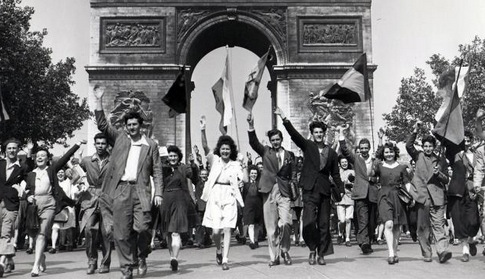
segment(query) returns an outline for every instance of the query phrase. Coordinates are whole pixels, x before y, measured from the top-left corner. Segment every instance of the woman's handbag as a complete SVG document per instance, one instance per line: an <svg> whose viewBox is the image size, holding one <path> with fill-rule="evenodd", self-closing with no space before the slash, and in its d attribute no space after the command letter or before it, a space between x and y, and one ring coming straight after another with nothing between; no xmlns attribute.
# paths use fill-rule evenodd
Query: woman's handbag
<svg viewBox="0 0 485 279"><path fill-rule="evenodd" d="M33 203L29 203L27 206L26 213L26 229L29 235L29 236L33 236L37 235L37 234L40 229L40 222L38 214L38 209L34 199Z"/></svg>
<svg viewBox="0 0 485 279"><path fill-rule="evenodd" d="M331 196L332 200L336 203L338 203L342 200L342 196L336 185L332 184L331 185L330 189L331 191Z"/></svg>
<svg viewBox="0 0 485 279"><path fill-rule="evenodd" d="M54 222L62 223L66 223L68 221L69 217L69 212L67 208L62 209L59 213L55 215L54 220Z"/></svg>
<svg viewBox="0 0 485 279"><path fill-rule="evenodd" d="M398 189L398 194L399 198L404 204L408 205L412 203L413 199L409 192L407 191L405 187L401 186L399 186Z"/></svg>

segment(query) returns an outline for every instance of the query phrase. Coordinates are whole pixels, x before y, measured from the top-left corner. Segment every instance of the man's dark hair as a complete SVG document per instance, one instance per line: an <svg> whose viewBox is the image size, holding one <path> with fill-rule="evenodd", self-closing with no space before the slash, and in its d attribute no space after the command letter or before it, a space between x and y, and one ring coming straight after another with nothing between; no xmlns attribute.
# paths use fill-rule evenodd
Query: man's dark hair
<svg viewBox="0 0 485 279"><path fill-rule="evenodd" d="M98 139L103 139L107 140L107 136L103 133L97 133L94 137L94 141L96 141Z"/></svg>
<svg viewBox="0 0 485 279"><path fill-rule="evenodd" d="M471 142L472 141L473 141L474 136L472 132L469 130L465 130L464 135L464 136L469 138Z"/></svg>
<svg viewBox="0 0 485 279"><path fill-rule="evenodd" d="M7 145L11 143L15 143L18 145L16 146L20 148L21 144L21 142L15 138L10 138L6 140L3 144L3 149L6 150Z"/></svg>
<svg viewBox="0 0 485 279"><path fill-rule="evenodd" d="M427 135L423 137L421 141L423 146L424 146L425 142L431 143L435 148L436 146L436 138L430 135Z"/></svg>
<svg viewBox="0 0 485 279"><path fill-rule="evenodd" d="M327 129L327 128L326 124L320 121L312 121L309 126L310 132L313 133L314 129L316 128L320 128L324 131L322 132L325 133Z"/></svg>
<svg viewBox="0 0 485 279"><path fill-rule="evenodd" d="M272 137L276 135L279 135L282 140L283 138L282 132L278 129L271 129L273 130L269 130L267 133L268 138L271 140Z"/></svg>
<svg viewBox="0 0 485 279"><path fill-rule="evenodd" d="M131 112L126 113L123 118L124 118L124 122L126 126L128 120L131 119L137 119L139 124L142 125L143 123L143 119L140 114L141 113L131 111Z"/></svg>
<svg viewBox="0 0 485 279"><path fill-rule="evenodd" d="M370 149L371 144L370 146L370 141L366 138L364 138L360 140L358 146L360 147L361 144L368 144Z"/></svg>

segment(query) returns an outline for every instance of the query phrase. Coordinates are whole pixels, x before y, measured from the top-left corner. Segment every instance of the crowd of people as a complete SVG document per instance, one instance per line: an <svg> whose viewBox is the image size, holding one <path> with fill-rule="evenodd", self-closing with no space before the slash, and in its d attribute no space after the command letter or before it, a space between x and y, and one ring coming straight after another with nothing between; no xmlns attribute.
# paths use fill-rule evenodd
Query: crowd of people
<svg viewBox="0 0 485 279"><path fill-rule="evenodd" d="M300 152L299 156L283 147L283 133L276 128L267 132L269 145L262 144L255 132L255 120L252 114L247 116L249 144L258 157L253 160L249 152L245 158L229 135L221 135L212 151L207 143L205 120L201 120L201 135L206 164L197 150L188 156L187 164L183 163L183 152L176 146L159 147L158 143L141 132L143 118L138 112L127 112L124 117L125 129L116 129L107 121L103 107L103 89L95 86L94 95L96 101L95 116L99 131L94 138L95 154L81 158L72 157L85 141L78 142L60 158L53 161L49 150L43 146L27 147L27 157L21 161L18 155L22 145L17 139L8 139L3 145L4 158L0 160L0 278L15 269L14 257L18 248L34 254L31 276L36 277L46 270L46 253L58 253L62 248L69 252L82 241L87 257L87 274L110 272L112 249L118 254L122 278L132 278L135 270L142 276L147 272L147 258L152 250L161 246L169 249L171 271L178 271L181 248L192 244L200 249L215 246L215 262L225 270L229 270L229 254L233 236L242 244L248 244L249 249L259 249L259 241L267 241L269 266L292 265L290 251L292 244L309 247L309 265L326 265L325 257L334 253L334 241L344 249L356 242L364 255L372 254L372 245L387 243L389 265L399 263L398 246L402 233L407 233L419 244L424 262L432 262L432 243L442 264L452 257L449 247L450 242L462 245L462 262L468 262L470 256L475 256L480 235L485 233L483 186L485 174L482 122L485 116L481 109L477 114L477 134L465 132L465 150L440 145L434 137L420 132L421 122L417 121L413 132L406 141L406 151L412 157L409 163L399 159L400 150L393 142L383 140L383 133L379 132L379 147L372 153L369 139L361 138L355 148L348 146L348 125L338 126L334 143L326 143L327 125L316 120L309 125L310 136L306 138L295 128L280 107L274 111ZM98 248L102 251L102 260L98 261Z"/></svg>

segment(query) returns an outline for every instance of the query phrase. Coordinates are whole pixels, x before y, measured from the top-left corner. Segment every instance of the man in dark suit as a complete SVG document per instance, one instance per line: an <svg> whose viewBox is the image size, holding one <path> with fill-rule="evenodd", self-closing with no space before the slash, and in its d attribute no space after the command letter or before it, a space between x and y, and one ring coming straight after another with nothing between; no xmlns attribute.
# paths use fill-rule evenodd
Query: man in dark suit
<svg viewBox="0 0 485 279"><path fill-rule="evenodd" d="M110 162L107 168L102 188L103 194L102 198L113 212L113 235L122 271L123 278L133 278L133 267L138 265L138 274L143 276L147 273L146 258L150 251L150 242L151 238L149 229L151 220L151 195L152 189L149 176L153 176L154 190L154 204L160 207L162 200L163 184L160 158L157 143L147 137L141 133L141 127L143 123L143 119L139 113L133 112L126 113L124 117L125 131L116 129L107 122L104 114L102 100L104 92L100 87L96 86L94 90L96 102L96 108L95 113L98 129L106 135L109 143L113 146ZM137 251L139 255L134 255Z"/></svg>
<svg viewBox="0 0 485 279"><path fill-rule="evenodd" d="M98 237L100 237L103 257L98 273L108 273L110 268L111 258L111 239L110 235L102 224L103 219L100 211L98 198L101 194L102 183L104 179L109 161L108 145L106 135L102 133L97 133L94 138L94 142L96 153L91 156L84 157L81 161L81 167L86 173L87 185L82 189L79 198L83 215L81 222L80 231L85 230L86 253L88 258L88 267L87 274L94 274L98 266L97 262L98 256Z"/></svg>
<svg viewBox="0 0 485 279"><path fill-rule="evenodd" d="M286 265L291 265L291 258L288 252L290 250L291 238L291 226L292 222L290 194L290 183L294 166L294 156L291 156L290 152L285 150L281 145L283 139L281 131L275 129L268 132L268 136L271 146L264 146L259 142L254 129L254 120L252 115L250 114L247 119L249 126L248 132L250 145L253 149L262 159L263 165L263 169L259 183L259 190L263 195L263 209L264 221L267 233L270 258L269 266L280 265L280 253Z"/></svg>
<svg viewBox="0 0 485 279"><path fill-rule="evenodd" d="M310 125L310 131L314 140L308 140L298 133L291 123L286 117L281 109L277 108L274 113L280 116L286 129L290 135L294 143L302 150L304 158L303 166L300 180L303 190L303 200L304 204L303 215L303 237L310 250L309 261L310 266L317 263L325 266L324 256L334 253L331 239L330 226L331 198L331 187L337 187L337 195L343 195L344 191L343 184L340 176L338 164L338 157L336 152L324 143L326 129L326 125L322 122L313 121ZM330 183L329 176L332 176L335 186ZM318 251L318 260L316 260L316 255Z"/></svg>
<svg viewBox="0 0 485 279"><path fill-rule="evenodd" d="M0 276L2 278L4 271L10 272L13 266L14 266L12 257L15 255L15 250L13 238L14 234L16 220L20 204L19 197L20 182L25 179L27 173L27 169L25 166L21 166L17 156L19 151L20 143L17 139L9 139L4 144L6 158L0 160L0 220L1 224L0 237Z"/></svg>

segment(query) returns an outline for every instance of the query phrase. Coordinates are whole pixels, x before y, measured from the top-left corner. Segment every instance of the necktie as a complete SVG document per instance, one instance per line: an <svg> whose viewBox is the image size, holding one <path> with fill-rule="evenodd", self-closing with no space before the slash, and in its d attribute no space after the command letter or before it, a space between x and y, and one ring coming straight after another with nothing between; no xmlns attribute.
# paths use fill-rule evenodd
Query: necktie
<svg viewBox="0 0 485 279"><path fill-rule="evenodd" d="M277 150L276 155L278 164L278 168L281 168L281 160L282 162L281 158L279 150L278 152Z"/></svg>

